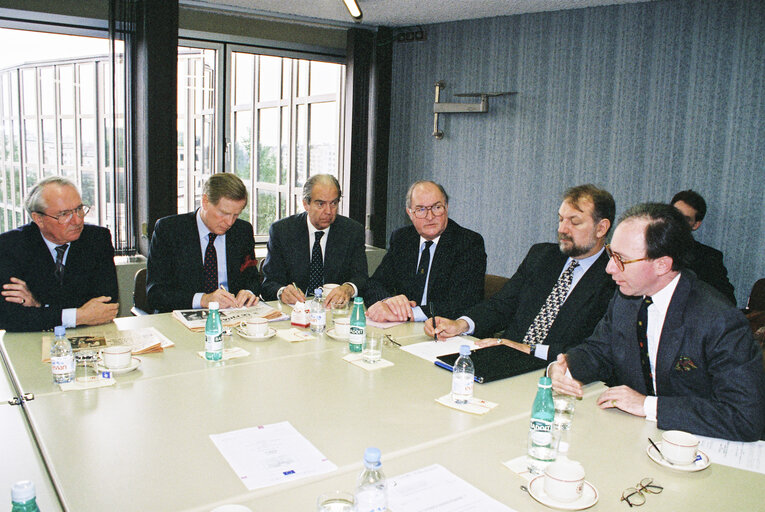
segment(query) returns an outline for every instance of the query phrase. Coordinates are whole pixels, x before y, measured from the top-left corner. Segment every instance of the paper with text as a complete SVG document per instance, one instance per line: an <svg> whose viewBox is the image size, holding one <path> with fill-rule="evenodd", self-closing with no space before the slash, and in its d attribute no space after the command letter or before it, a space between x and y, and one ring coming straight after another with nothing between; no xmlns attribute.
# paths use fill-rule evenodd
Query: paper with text
<svg viewBox="0 0 765 512"><path fill-rule="evenodd" d="M478 348L472 340L462 336L456 336L443 341L429 341L402 346L401 349L431 362L435 362L438 356L449 354L459 353L459 346L465 344L469 345L471 350L477 350Z"/></svg>
<svg viewBox="0 0 765 512"><path fill-rule="evenodd" d="M708 455L712 463L724 465L732 467L765 474L765 441L749 442L737 442L716 438L696 436L700 440L699 448Z"/></svg>

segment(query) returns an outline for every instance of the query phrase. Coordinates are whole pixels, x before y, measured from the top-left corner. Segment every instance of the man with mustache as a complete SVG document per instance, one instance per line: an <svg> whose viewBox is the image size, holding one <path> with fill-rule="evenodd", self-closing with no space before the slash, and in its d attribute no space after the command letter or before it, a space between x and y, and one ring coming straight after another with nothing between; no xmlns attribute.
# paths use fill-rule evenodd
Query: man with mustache
<svg viewBox="0 0 765 512"><path fill-rule="evenodd" d="M69 179L53 176L42 180L29 191L24 206L32 222L0 235L0 283L3 283L0 304L0 328L12 331L42 331L61 325L68 327L103 324L113 321L118 311L118 288L111 236L108 229L84 223L84 219L91 207L83 204L77 187Z"/></svg>
<svg viewBox="0 0 765 512"><path fill-rule="evenodd" d="M538 364L530 366L541 368L571 347L580 344L592 331L605 312L616 287L605 271L609 259L604 250L606 237L614 220L615 203L609 192L588 184L567 189L558 212L558 244L544 243L533 245L514 275L496 295L468 310L465 315L455 320L436 317L435 328L430 320L425 323L425 332L443 339L461 334L471 334L480 338L504 330L500 338L486 338L479 341L478 346L504 345L507 351L517 350L535 356Z"/></svg>

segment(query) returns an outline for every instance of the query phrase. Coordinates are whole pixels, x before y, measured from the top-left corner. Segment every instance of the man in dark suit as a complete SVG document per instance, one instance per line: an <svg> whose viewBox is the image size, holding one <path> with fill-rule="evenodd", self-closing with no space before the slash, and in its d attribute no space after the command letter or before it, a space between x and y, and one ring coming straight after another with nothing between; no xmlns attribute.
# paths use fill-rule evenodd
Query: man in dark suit
<svg viewBox="0 0 765 512"><path fill-rule="evenodd" d="M303 186L303 205L305 212L282 219L274 223L269 230L268 254L263 267L264 278L262 293L264 300L278 299L289 305L305 301L307 295L312 295L315 289L325 284L339 284L324 297L326 304L346 303L362 289L368 278L363 226L354 220L337 214L341 193L340 185L335 177L327 174L311 176Z"/></svg>
<svg viewBox="0 0 765 512"><path fill-rule="evenodd" d="M610 378L615 385L601 394L597 401L601 408L615 408L657 422L660 429L679 429L702 435L741 441L754 441L761 437L765 428L765 379L760 350L743 315L692 273L682 269L685 253L692 244L691 233L680 212L667 204L648 203L636 206L625 213L613 236L607 270L619 287L604 317L585 343L559 356L550 369L554 388L560 392L582 397L582 383Z"/></svg>
<svg viewBox="0 0 765 512"><path fill-rule="evenodd" d="M687 268L694 271L699 279L706 282L725 296L732 304L736 304L734 289L727 276L727 270L723 262L723 252L695 240L688 255ZM698 230L701 225L707 210L705 200L695 191L689 189L678 193L672 198L671 204L683 214L692 231Z"/></svg>
<svg viewBox="0 0 765 512"><path fill-rule="evenodd" d="M90 206L83 205L77 187L65 177L50 177L41 181L30 190L24 205L33 222L0 235L0 282L4 283L0 305L0 328L12 331L34 331L51 329L56 326L96 325L111 322L118 312L118 286L113 258L114 250L108 229L83 223Z"/></svg>
<svg viewBox="0 0 765 512"><path fill-rule="evenodd" d="M210 302L218 302L220 308L247 307L258 302L259 278L254 251L254 239L252 225L238 217L247 204L248 194L245 185L235 174L219 173L211 176L204 185L201 207L194 212L165 217L156 222L151 241L147 265L147 301L151 309L161 312L183 309L207 308Z"/></svg>
<svg viewBox="0 0 765 512"><path fill-rule="evenodd" d="M462 227L448 217L448 196L442 186L431 181L418 181L411 186L406 196L406 211L413 225L398 229L391 236L388 251L368 283L364 295L369 318L376 321L424 321L428 316L422 307L426 305L439 315L452 319L482 298L486 263L484 240L480 234Z"/></svg>
<svg viewBox="0 0 765 512"><path fill-rule="evenodd" d="M429 321L426 325L425 333L443 338L465 333L483 337L504 329L501 338L487 338L478 342L478 346L506 345L507 349L491 349L508 351L513 349L535 356L538 360L535 365L529 363L530 369L543 367L560 353L582 342L591 332L604 313L614 290L614 284L605 271L608 258L604 251L605 240L615 216L615 204L611 194L592 185L582 185L567 190L558 212L558 244L537 244L532 247L516 272L500 291L488 300L469 309L464 316L454 321L437 318L435 331Z"/></svg>

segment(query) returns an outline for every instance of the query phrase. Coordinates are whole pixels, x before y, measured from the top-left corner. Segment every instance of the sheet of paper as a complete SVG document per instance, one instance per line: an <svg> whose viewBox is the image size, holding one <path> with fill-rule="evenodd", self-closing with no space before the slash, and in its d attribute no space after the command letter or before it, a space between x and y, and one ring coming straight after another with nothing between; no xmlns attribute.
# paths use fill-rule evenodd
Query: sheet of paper
<svg viewBox="0 0 765 512"><path fill-rule="evenodd" d="M325 457L288 422L283 422L249 428L219 434L211 434L210 438L248 490L253 490L262 488L336 470L336 466Z"/></svg>
<svg viewBox="0 0 765 512"><path fill-rule="evenodd" d="M435 464L392 478L388 478L388 501L389 509L398 512L430 512L434 511L445 512L514 512L514 510L493 499L475 487L455 475L439 464Z"/></svg>
<svg viewBox="0 0 765 512"><path fill-rule="evenodd" d="M233 347L229 348L224 348L222 355L222 360L228 360L238 358L246 357L251 354L249 352L239 347ZM205 355L205 351L200 351L196 353L203 359L206 359Z"/></svg>
<svg viewBox="0 0 765 512"><path fill-rule="evenodd" d="M368 326L374 327L376 328L385 329L406 323L407 322L400 322L396 321L390 322L380 322L371 320L367 317L366 324Z"/></svg>
<svg viewBox="0 0 765 512"><path fill-rule="evenodd" d="M749 442L737 442L716 438L696 436L700 441L699 448L709 456L712 463L724 465L736 468L765 474L765 441Z"/></svg>
<svg viewBox="0 0 765 512"><path fill-rule="evenodd" d="M290 328L286 329L277 329L277 335L281 338L287 341L292 342L306 341L316 339L315 336L311 335L310 331L304 331L300 329L296 328Z"/></svg>
<svg viewBox="0 0 765 512"><path fill-rule="evenodd" d="M154 327L146 327L142 328L119 330L120 335L114 337L110 336L106 339L109 344L118 343L131 345L134 354L140 354L157 345L163 349L174 346L174 343Z"/></svg>
<svg viewBox="0 0 765 512"><path fill-rule="evenodd" d="M464 404L458 404L453 401L450 393L436 399L435 401L440 404L451 408L474 414L481 415L485 414L495 408L498 404L490 401L479 399L474 397Z"/></svg>
<svg viewBox="0 0 765 512"><path fill-rule="evenodd" d="M458 353L460 345L466 344L470 346L471 350L479 349L473 341L465 337L458 336L442 341L430 341L402 346L401 349L431 362L435 362L438 356L449 354Z"/></svg>

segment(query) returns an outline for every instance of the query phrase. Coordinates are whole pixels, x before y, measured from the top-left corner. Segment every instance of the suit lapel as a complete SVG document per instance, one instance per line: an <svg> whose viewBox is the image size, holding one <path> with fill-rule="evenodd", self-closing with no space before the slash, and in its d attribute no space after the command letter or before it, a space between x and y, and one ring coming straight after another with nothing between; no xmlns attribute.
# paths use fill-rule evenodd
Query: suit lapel
<svg viewBox="0 0 765 512"><path fill-rule="evenodd" d="M667 310L659 342L656 364L657 386L656 393L662 392L666 395L671 389L669 375L676 360L684 337L685 328L683 324L683 318L690 291L690 280L682 273Z"/></svg>
<svg viewBox="0 0 765 512"><path fill-rule="evenodd" d="M594 293L599 289L603 279L611 279L605 272L605 267L608 261L608 257L604 251L601 255L585 273L578 282L562 306L554 322L555 330L564 329L581 314L583 305L588 303ZM568 258L561 253L564 258L561 263L555 278L556 283L559 274L563 269L565 262ZM548 289L552 290L553 283Z"/></svg>
<svg viewBox="0 0 765 512"><path fill-rule="evenodd" d="M331 276L335 276L341 273L339 267L344 260L341 250L342 245L340 241L342 234L336 222L329 229L327 236L324 258L324 272L325 282L329 280ZM309 257L309 266L310 264L310 255Z"/></svg>
<svg viewBox="0 0 765 512"><path fill-rule="evenodd" d="M237 260L238 248L237 239L234 233L236 230L236 223L226 232L226 261L227 277L229 290L237 290L240 288L238 280L240 274L239 269L240 262Z"/></svg>
<svg viewBox="0 0 765 512"><path fill-rule="evenodd" d="M196 284L195 288L201 290L204 285L203 262L203 255L201 247L200 236L199 230L196 221L196 211L186 214L185 221L186 226L183 230L183 239L178 249L189 256L179 259L182 263L182 267L179 277L191 279Z"/></svg>
<svg viewBox="0 0 765 512"><path fill-rule="evenodd" d="M309 240L307 213L304 212L295 218L296 222L292 227L293 235L287 238L288 241L295 240L298 247L292 247L291 252L293 256L293 262L291 267L296 270L296 282L301 286L307 286L310 278L310 257L309 244L312 248L313 240Z"/></svg>

